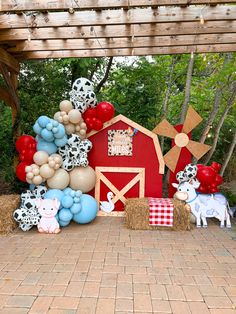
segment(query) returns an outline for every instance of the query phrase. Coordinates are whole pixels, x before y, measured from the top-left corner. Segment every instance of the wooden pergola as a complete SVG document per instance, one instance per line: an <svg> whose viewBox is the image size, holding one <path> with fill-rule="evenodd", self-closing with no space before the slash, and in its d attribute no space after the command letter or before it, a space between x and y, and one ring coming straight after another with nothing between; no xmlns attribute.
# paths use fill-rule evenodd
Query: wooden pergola
<svg viewBox="0 0 236 314"><path fill-rule="evenodd" d="M25 60L55 58L121 56L193 53L226 52L236 51L236 1L227 0L48 0L0 0L0 70L6 83L6 88L0 87L0 98L13 108L13 124L15 124L20 111L19 100L17 96L17 75L20 69L20 62Z"/></svg>

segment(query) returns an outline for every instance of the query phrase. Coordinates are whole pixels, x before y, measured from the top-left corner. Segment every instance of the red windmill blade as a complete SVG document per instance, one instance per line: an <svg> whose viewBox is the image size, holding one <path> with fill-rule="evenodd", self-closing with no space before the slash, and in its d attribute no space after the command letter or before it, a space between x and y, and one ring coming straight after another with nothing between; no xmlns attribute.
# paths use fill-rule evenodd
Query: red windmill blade
<svg viewBox="0 0 236 314"><path fill-rule="evenodd" d="M183 126L182 130L180 133L176 131L176 129L165 119L158 124L153 131L156 134L174 139L175 145L165 154L164 159L165 163L170 170L174 172L179 159L181 154L181 150L184 146L188 149L195 158L199 159L210 150L211 146L205 144L190 140L187 134L193 130L203 119L199 115L190 105Z"/></svg>

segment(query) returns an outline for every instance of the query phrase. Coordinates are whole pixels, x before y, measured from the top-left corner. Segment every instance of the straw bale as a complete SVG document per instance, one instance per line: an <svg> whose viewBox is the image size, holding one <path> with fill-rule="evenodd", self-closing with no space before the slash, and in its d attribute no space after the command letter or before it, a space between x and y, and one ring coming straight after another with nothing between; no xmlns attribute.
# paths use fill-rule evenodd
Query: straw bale
<svg viewBox="0 0 236 314"><path fill-rule="evenodd" d="M173 227L149 226L149 211L148 198L131 198L127 200L125 206L125 214L126 224L127 228L138 230L164 230L162 229L169 230L191 230L190 219L190 211L186 210L185 203L176 199L172 199L174 207Z"/></svg>
<svg viewBox="0 0 236 314"><path fill-rule="evenodd" d="M20 202L20 195L12 194L10 195L1 195L0 198L0 234L8 234L14 231L18 226L16 222L13 218L13 213L15 209L19 206Z"/></svg>

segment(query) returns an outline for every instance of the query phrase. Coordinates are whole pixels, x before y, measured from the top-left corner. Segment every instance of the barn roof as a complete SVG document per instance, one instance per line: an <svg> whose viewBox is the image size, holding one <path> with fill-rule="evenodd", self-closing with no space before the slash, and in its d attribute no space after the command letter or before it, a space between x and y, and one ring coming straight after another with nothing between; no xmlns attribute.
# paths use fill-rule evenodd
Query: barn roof
<svg viewBox="0 0 236 314"><path fill-rule="evenodd" d="M164 168L165 166L163 156L159 142L158 137L151 131L143 127L135 122L120 114L119 115L115 117L109 121L105 123L104 124L102 129L98 131L93 130L88 134L88 138L96 134L114 124L119 121L121 121L131 126L135 129L146 135L152 139L155 149L159 163L159 172L160 174L164 174Z"/></svg>

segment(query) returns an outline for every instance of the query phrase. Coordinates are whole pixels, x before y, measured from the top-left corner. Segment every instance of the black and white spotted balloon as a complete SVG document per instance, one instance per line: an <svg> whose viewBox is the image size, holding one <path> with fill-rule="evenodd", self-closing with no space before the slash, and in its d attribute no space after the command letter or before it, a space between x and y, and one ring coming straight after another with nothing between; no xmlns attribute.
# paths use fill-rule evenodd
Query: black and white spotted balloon
<svg viewBox="0 0 236 314"><path fill-rule="evenodd" d="M92 142L87 139L80 139L79 135L72 134L69 138L67 143L64 147L60 147L58 151L61 156L63 160L62 168L68 171L71 171L74 167L79 166L87 167L88 165L88 153L92 148Z"/></svg>
<svg viewBox="0 0 236 314"><path fill-rule="evenodd" d="M85 78L81 77L76 80L73 84L72 89L69 94L70 96L70 100L73 104L74 108L79 110L82 114L83 113L89 108L95 108L97 103L97 101L96 96L94 92L94 87L92 82Z"/></svg>
<svg viewBox="0 0 236 314"><path fill-rule="evenodd" d="M197 171L197 166L193 164L187 164L183 171L179 171L176 175L176 178L179 183L183 182L188 181L196 177Z"/></svg>
<svg viewBox="0 0 236 314"><path fill-rule="evenodd" d="M39 213L35 203L36 198L43 198L44 194L47 192L47 188L44 186L34 186L36 187L32 190L26 190L28 191L22 193L21 196L21 203L20 207L13 212L13 216L14 220L18 222L19 226L22 231L26 231L30 230L33 226L38 224L40 220L41 216Z"/></svg>

